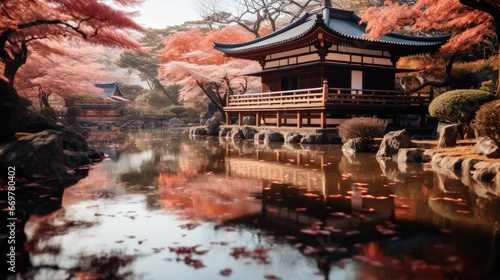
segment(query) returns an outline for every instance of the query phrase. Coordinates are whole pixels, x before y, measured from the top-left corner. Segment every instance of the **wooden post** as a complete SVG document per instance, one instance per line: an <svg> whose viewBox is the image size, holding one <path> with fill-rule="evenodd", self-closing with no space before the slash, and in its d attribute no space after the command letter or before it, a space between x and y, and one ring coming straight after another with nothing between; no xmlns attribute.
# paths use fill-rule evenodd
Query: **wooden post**
<svg viewBox="0 0 500 280"><path fill-rule="evenodd" d="M323 82L322 95L323 93L323 104L325 104L327 102L328 98L329 88L328 84L328 80L326 78Z"/></svg>
<svg viewBox="0 0 500 280"><path fill-rule="evenodd" d="M256 115L256 126L259 127L261 123L261 117L259 112L257 112Z"/></svg>
<svg viewBox="0 0 500 280"><path fill-rule="evenodd" d="M321 122L320 126L323 130L326 126L326 113L323 109L323 112L322 110L320 114Z"/></svg>
<svg viewBox="0 0 500 280"><path fill-rule="evenodd" d="M302 128L302 111L298 111L297 114L297 128Z"/></svg>
<svg viewBox="0 0 500 280"><path fill-rule="evenodd" d="M227 111L225 112L226 118L226 125L231 125L231 122L230 115Z"/></svg>
<svg viewBox="0 0 500 280"><path fill-rule="evenodd" d="M238 125L241 126L243 125L243 115L240 111L238 114Z"/></svg>
<svg viewBox="0 0 500 280"><path fill-rule="evenodd" d="M276 119L277 123L276 125L277 127L281 127L281 116L282 112L280 111L278 111L276 115Z"/></svg>

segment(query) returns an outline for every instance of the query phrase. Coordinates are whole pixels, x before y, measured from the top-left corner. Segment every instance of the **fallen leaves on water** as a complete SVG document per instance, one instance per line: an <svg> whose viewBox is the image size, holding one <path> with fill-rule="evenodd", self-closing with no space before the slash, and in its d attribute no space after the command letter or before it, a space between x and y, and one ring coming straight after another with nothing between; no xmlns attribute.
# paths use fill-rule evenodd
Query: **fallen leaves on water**
<svg viewBox="0 0 500 280"><path fill-rule="evenodd" d="M182 229L192 230L194 229L201 225L200 223L195 222L192 222L188 223L180 225L178 226Z"/></svg>
<svg viewBox="0 0 500 280"><path fill-rule="evenodd" d="M223 268L220 272L221 275L225 276L229 276L232 272L232 270L228 268L224 269Z"/></svg>
<svg viewBox="0 0 500 280"><path fill-rule="evenodd" d="M274 280L283 279L274 275L265 275L264 278L268 280Z"/></svg>
<svg viewBox="0 0 500 280"><path fill-rule="evenodd" d="M257 263L262 264L269 264L270 262L267 253L271 250L267 248L258 248L251 250L246 249L248 248L242 247L235 247L230 249L232 250L230 253L231 256L236 259L245 258L252 259L256 261Z"/></svg>

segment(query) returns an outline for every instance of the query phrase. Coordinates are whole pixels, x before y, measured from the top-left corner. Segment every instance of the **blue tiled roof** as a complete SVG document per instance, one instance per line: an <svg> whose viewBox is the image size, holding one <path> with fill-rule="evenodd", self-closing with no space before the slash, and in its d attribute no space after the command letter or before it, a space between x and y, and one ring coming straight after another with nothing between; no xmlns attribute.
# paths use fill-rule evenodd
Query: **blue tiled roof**
<svg viewBox="0 0 500 280"><path fill-rule="evenodd" d="M360 18L353 12L334 8L327 8L305 15L295 22L279 30L268 35L251 41L234 44L229 44L213 43L216 49L229 54L234 53L241 53L247 51L256 50L281 44L295 40L305 35L317 26L321 25L329 30L333 35L358 42L365 41L368 43L375 43L379 44L379 48L384 45L388 47L401 46L410 46L418 48L437 47L445 43L450 36L436 36L432 37L416 36L412 36L395 33L390 33L377 40L369 40L363 36L367 34L365 25L359 25ZM318 16L323 19L319 23L317 20Z"/></svg>
<svg viewBox="0 0 500 280"><path fill-rule="evenodd" d="M115 92L118 92L118 96L123 97L124 97L119 88L118 83L114 82L116 83L109 83L99 84L95 84L96 87L104 89L103 90L103 92L105 96L110 98L111 97L115 95Z"/></svg>

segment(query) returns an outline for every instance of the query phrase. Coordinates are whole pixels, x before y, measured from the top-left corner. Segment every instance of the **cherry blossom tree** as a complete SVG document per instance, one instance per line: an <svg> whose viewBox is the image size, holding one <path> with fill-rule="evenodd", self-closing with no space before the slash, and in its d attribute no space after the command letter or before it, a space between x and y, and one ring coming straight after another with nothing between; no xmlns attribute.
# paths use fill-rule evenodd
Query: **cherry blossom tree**
<svg viewBox="0 0 500 280"><path fill-rule="evenodd" d="M498 54L498 39L500 35L500 0L419 0L411 5L406 3L402 4L398 2L386 1L384 6L369 8L362 16L362 22L367 23L367 28L370 32L367 38L376 39L391 31L413 32L417 34L451 34L450 40L440 48L440 54L447 62L446 72L450 75L453 64L456 60L470 61ZM498 88L496 94L500 93Z"/></svg>
<svg viewBox="0 0 500 280"><path fill-rule="evenodd" d="M98 94L103 92L94 86L95 83L119 79L104 69L105 65L99 63L106 54L108 50L106 47L84 44L77 42L70 42L66 41L52 41L41 44L35 42L30 46L31 52L30 58L26 63L25 67L21 67L17 75L14 85L19 95L26 96L38 96L41 102L41 106L50 106L48 99L50 95L56 95L63 98L67 98L76 93L89 93Z"/></svg>
<svg viewBox="0 0 500 280"><path fill-rule="evenodd" d="M248 76L244 74L260 71L260 65L256 62L225 57L218 51L213 48L213 42L229 43L239 41L246 41L253 38L252 34L237 25L217 30L209 31L205 33L198 29L194 29L170 35L165 40L165 47L160 58L162 64L159 70L160 77L165 77L183 86L180 92L180 98L189 99L195 98L202 94L209 98L222 114L228 95L239 94L260 90L260 80L255 77Z"/></svg>
<svg viewBox="0 0 500 280"><path fill-rule="evenodd" d="M45 39L70 38L78 38L87 40L92 43L107 46L139 49L140 45L131 38L131 31L142 31L142 27L132 20L134 13L126 12L97 0L83 0L79 1L65 0L2 0L0 4L0 60L4 66L4 77L12 86L19 68L27 61L30 45L34 43L44 44ZM139 4L141 0L116 0L107 2L121 7Z"/></svg>

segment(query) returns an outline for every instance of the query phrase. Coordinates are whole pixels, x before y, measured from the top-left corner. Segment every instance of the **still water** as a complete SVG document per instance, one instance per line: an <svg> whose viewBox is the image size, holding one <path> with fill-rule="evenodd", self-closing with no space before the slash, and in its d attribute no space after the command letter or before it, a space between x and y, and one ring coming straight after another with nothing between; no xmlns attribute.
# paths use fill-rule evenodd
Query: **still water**
<svg viewBox="0 0 500 280"><path fill-rule="evenodd" d="M373 154L359 154L354 157L343 155L339 145L264 145L246 141L236 142L215 138L190 139L182 135L172 135L163 131L149 130L135 133L96 132L92 140L97 148L104 150L108 157L104 162L92 166L88 176L65 190L61 209L44 216L32 216L26 225L27 245L31 263L38 271L31 276L36 279L297 279L496 279L498 271L500 199L483 186L465 186L459 177L436 173L430 165L411 165L399 166L392 162L377 161Z"/></svg>

